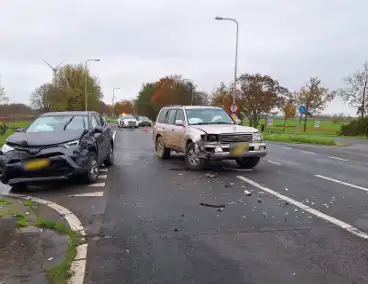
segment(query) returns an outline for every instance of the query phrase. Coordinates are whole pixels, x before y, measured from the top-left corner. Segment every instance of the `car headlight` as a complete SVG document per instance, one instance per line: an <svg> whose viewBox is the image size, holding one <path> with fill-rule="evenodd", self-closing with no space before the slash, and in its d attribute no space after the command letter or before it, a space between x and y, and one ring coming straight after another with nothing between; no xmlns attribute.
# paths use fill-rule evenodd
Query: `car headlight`
<svg viewBox="0 0 368 284"><path fill-rule="evenodd" d="M253 140L256 141L262 141L262 137L261 133L257 132L255 133L253 133Z"/></svg>
<svg viewBox="0 0 368 284"><path fill-rule="evenodd" d="M79 146L80 142L80 140L73 140L75 141L71 141L64 144L65 147L68 148L75 148Z"/></svg>
<svg viewBox="0 0 368 284"><path fill-rule="evenodd" d="M14 148L7 144L4 144L1 149L1 152L4 153L4 154L9 152L15 150Z"/></svg>

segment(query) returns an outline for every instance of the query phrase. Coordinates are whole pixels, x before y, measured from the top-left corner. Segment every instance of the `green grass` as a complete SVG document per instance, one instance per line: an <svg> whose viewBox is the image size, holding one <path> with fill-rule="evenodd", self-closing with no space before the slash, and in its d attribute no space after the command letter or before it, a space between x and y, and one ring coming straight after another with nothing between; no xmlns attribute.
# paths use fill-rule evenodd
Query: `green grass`
<svg viewBox="0 0 368 284"><path fill-rule="evenodd" d="M70 239L68 247L64 255L64 258L62 263L58 265L47 270L47 276L50 283L55 284L66 284L72 275L70 269L72 263L76 256L77 252L77 246L80 245L80 239L76 233L67 227L63 224L56 222L42 219L38 219L38 223L37 226L41 228L45 228L53 230L58 232L63 233L68 235Z"/></svg>
<svg viewBox="0 0 368 284"><path fill-rule="evenodd" d="M0 198L0 206L6 206L11 204L13 203L9 200L4 198Z"/></svg>
<svg viewBox="0 0 368 284"><path fill-rule="evenodd" d="M298 128L298 133L311 135L317 136L321 135L322 136L337 136L338 131L340 130L342 125L349 123L348 120L340 122L336 122L336 123L332 120L327 120L313 119L307 121L307 128L305 134L304 131L304 121L300 121ZM286 121L286 126L284 132L284 120L280 118L274 118L272 126L266 126L266 131L269 132L286 133L290 133L294 134L297 130L297 122L295 119ZM320 120L319 128L315 128L314 125L316 120ZM265 119L261 119L260 123L258 128L260 129L260 125L267 123ZM243 125L249 125L249 121L245 121Z"/></svg>
<svg viewBox="0 0 368 284"><path fill-rule="evenodd" d="M297 144L306 144L327 145L337 145L335 141L331 138L327 137L315 136L303 135L281 134L270 134L264 133L263 136L264 140L269 141L288 143Z"/></svg>
<svg viewBox="0 0 368 284"><path fill-rule="evenodd" d="M17 212L13 214L14 218L15 216L17 220L16 221L16 226L19 227L28 227L29 225L28 219L24 214Z"/></svg>

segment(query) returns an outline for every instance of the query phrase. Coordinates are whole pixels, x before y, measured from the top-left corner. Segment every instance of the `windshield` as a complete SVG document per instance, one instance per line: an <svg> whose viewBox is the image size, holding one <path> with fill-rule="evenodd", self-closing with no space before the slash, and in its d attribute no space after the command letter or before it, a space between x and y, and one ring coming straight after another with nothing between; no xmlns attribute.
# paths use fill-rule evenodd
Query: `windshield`
<svg viewBox="0 0 368 284"><path fill-rule="evenodd" d="M210 108L200 108L198 109L188 109L186 110L188 122L189 125L214 124L235 124L231 117L229 115L226 111L222 109Z"/></svg>
<svg viewBox="0 0 368 284"><path fill-rule="evenodd" d="M148 121L150 120L146 117L144 116L140 116L137 118L141 121Z"/></svg>
<svg viewBox="0 0 368 284"><path fill-rule="evenodd" d="M88 117L84 116L62 115L48 116L40 117L33 122L28 128L25 132L53 132L73 130L83 130L87 129L88 121Z"/></svg>

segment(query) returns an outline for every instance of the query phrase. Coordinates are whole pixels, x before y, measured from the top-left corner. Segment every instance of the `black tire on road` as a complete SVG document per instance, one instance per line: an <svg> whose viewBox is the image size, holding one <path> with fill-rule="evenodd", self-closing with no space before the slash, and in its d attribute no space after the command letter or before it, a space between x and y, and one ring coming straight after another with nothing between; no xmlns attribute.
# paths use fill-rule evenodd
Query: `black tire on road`
<svg viewBox="0 0 368 284"><path fill-rule="evenodd" d="M209 161L206 159L198 157L195 153L195 144L192 142L191 142L186 146L185 157L185 164L188 169L196 171L206 169L209 165Z"/></svg>
<svg viewBox="0 0 368 284"><path fill-rule="evenodd" d="M108 167L113 165L114 163L114 147L110 144L109 156L108 156L104 162L104 165Z"/></svg>
<svg viewBox="0 0 368 284"><path fill-rule="evenodd" d="M89 183L94 183L97 181L99 173L99 166L97 156L95 152L90 152L90 156L88 161L87 170L84 177L86 182Z"/></svg>
<svg viewBox="0 0 368 284"><path fill-rule="evenodd" d="M162 137L163 136L158 136L156 140L156 151L158 158L163 159L168 159L170 156L170 149L165 147L164 141Z"/></svg>
<svg viewBox="0 0 368 284"><path fill-rule="evenodd" d="M251 169L253 168L259 163L260 159L259 157L251 157L249 158L240 158L236 159L237 164L242 168L245 169Z"/></svg>

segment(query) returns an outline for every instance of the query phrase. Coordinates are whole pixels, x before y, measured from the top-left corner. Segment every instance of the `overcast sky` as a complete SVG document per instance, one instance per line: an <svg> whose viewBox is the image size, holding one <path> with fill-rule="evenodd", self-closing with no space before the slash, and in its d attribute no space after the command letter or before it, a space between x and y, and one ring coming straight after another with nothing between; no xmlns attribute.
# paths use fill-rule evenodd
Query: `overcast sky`
<svg viewBox="0 0 368 284"><path fill-rule="evenodd" d="M235 23L214 20L214 16L235 17L239 23L239 58L238 73L260 73L270 75L294 92L312 76L319 76L328 88L342 87L342 78L360 68L368 57L368 30L366 26L366 12L368 8L368 0L233 0L139 0L13 0L1 2L0 17L0 67L1 81L11 101L29 103L29 95L37 86L52 79L52 72L43 60L55 65L66 59L68 63L80 63L90 58L100 58L101 62L88 64L91 72L99 78L102 86L105 102L111 103L112 88L121 87L117 94L118 99L130 99L136 96L143 82L153 81L163 76L175 73L194 80L199 89L212 92L220 81L230 82L233 76L235 41ZM357 113L339 100L335 101L326 109L326 113Z"/></svg>

